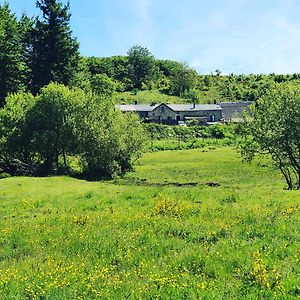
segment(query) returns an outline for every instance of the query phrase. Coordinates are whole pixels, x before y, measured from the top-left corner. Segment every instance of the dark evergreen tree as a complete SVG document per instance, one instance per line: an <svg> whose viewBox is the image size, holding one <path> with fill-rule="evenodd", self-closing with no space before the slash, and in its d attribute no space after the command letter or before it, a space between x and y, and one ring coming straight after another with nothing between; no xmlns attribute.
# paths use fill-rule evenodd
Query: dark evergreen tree
<svg viewBox="0 0 300 300"><path fill-rule="evenodd" d="M79 60L79 45L76 39L72 37L72 34L69 23L70 21L69 4L63 5L59 0L38 0L36 3L38 8L42 11L42 19L37 18L35 28L32 34L32 92L37 93L40 89L42 87L52 81L68 85L76 72Z"/></svg>
<svg viewBox="0 0 300 300"><path fill-rule="evenodd" d="M29 18L27 15L23 14L19 22L20 32L20 41L22 49L22 61L25 65L26 66L24 72L24 84L28 92L32 89L32 56L32 34L35 22L34 18Z"/></svg>
<svg viewBox="0 0 300 300"><path fill-rule="evenodd" d="M0 107L3 106L6 96L10 93L16 92L22 89L24 81L24 77L25 65L22 59L22 47L20 41L20 32L19 23L15 15L11 13L8 3L4 3L3 5L0 5Z"/></svg>

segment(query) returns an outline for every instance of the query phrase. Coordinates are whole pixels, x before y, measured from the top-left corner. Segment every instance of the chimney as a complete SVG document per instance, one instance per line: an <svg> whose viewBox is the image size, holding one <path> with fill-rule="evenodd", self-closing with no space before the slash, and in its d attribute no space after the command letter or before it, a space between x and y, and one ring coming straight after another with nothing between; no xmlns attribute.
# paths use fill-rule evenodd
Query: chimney
<svg viewBox="0 0 300 300"><path fill-rule="evenodd" d="M136 106L138 103L138 101L136 99L134 103Z"/></svg>
<svg viewBox="0 0 300 300"><path fill-rule="evenodd" d="M195 109L196 104L194 102L193 105L192 109Z"/></svg>

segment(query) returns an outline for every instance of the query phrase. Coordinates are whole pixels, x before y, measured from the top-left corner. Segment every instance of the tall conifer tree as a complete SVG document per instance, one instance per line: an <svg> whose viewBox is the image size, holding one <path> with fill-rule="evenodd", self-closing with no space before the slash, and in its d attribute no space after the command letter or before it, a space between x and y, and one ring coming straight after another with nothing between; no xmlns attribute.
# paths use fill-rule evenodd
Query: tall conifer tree
<svg viewBox="0 0 300 300"><path fill-rule="evenodd" d="M0 107L3 106L5 97L10 93L16 92L22 89L24 81L25 71L25 64L22 60L22 54L23 50L20 41L20 25L15 15L11 13L8 3L4 3L3 5L0 5Z"/></svg>
<svg viewBox="0 0 300 300"><path fill-rule="evenodd" d="M79 60L79 45L76 39L72 37L72 33L69 25L70 21L69 4L63 5L59 0L38 0L36 3L38 8L42 11L42 19L37 18L35 28L32 34L32 92L37 93L41 88L52 81L68 85L72 79L77 68Z"/></svg>

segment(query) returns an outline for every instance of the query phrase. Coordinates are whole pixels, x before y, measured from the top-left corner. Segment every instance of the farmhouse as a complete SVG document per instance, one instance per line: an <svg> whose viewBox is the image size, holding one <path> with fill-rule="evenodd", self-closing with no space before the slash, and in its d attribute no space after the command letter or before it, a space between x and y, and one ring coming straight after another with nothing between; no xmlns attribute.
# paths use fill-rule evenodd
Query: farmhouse
<svg viewBox="0 0 300 300"><path fill-rule="evenodd" d="M212 104L150 104L120 105L116 105L116 109L119 109L123 112L133 112L137 113L142 120L166 124L178 124L178 120L179 121L195 120L202 123L219 122L222 118L222 108L220 105Z"/></svg>
<svg viewBox="0 0 300 300"><path fill-rule="evenodd" d="M249 112L249 108L250 102L221 102L220 105L222 108L222 112L223 118L225 122L239 122L241 119L244 112Z"/></svg>

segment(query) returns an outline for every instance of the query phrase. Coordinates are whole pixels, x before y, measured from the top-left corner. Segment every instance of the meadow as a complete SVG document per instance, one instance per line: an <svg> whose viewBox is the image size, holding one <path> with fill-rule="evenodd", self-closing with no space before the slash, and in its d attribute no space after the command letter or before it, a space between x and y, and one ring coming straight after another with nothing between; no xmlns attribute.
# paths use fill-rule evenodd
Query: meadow
<svg viewBox="0 0 300 300"><path fill-rule="evenodd" d="M17 177L0 179L0 299L296 299L300 297L300 231L299 191L284 190L284 182L280 174L265 160L257 160L251 164L244 163L237 152L231 147L208 147L199 149L147 153L139 160L135 171L117 180L92 182L66 177L33 178Z"/></svg>

